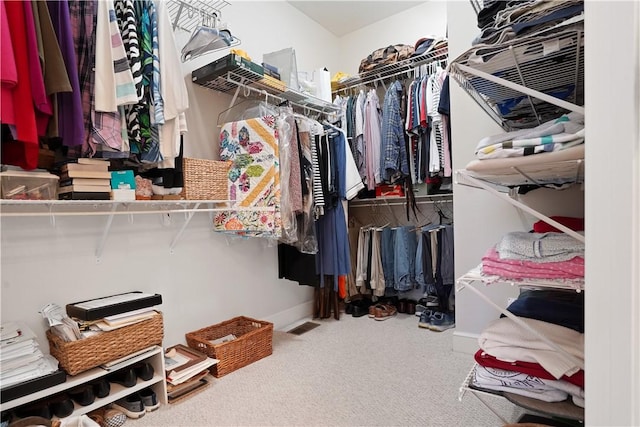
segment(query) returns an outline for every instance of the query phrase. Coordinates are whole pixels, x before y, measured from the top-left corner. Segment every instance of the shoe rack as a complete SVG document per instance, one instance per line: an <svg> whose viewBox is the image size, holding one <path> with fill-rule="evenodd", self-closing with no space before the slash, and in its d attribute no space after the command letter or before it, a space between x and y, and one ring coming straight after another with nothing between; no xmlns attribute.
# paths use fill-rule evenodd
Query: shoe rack
<svg viewBox="0 0 640 427"><path fill-rule="evenodd" d="M152 364L154 371L154 375L149 381L144 381L138 378L137 383L131 387L127 387L114 383L110 383L110 394L103 398L95 398L94 402L86 406L82 406L74 401L74 411L69 417L79 416L105 406L117 400L146 388L151 387L155 393L160 404L167 404L163 349L158 346L154 346L142 353L113 366L108 370L98 367L73 376L67 376L67 380L63 383L4 403L0 406L0 411L4 412L43 399L56 395L106 376L116 371L133 365L139 362L146 362Z"/></svg>

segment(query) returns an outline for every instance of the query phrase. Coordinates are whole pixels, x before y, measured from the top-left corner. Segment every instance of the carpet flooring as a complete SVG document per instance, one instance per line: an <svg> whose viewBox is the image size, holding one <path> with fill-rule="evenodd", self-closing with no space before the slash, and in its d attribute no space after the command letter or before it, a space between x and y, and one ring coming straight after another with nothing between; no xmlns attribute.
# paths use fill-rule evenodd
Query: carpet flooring
<svg viewBox="0 0 640 427"><path fill-rule="evenodd" d="M128 420L126 425L133 427L164 426L501 426L500 419L469 392L460 403L458 396L460 386L472 365L472 356L452 352L451 347L453 329L439 333L418 327L418 317L402 314L384 321L376 321L367 317L355 318L343 314L339 321L332 319L314 320L319 326L301 335L290 334L283 331L274 331L272 355L213 381L211 386L190 398L170 405L162 405L159 410L147 414L139 420ZM521 414L513 405L500 398L490 398L491 406L507 420L514 420Z"/></svg>

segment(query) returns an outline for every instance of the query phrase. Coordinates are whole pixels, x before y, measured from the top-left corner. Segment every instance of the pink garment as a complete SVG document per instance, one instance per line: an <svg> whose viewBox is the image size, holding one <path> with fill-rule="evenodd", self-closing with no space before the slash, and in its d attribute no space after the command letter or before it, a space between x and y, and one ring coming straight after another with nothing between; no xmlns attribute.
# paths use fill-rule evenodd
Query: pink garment
<svg viewBox="0 0 640 427"><path fill-rule="evenodd" d="M2 161L6 164L16 165L28 170L36 168L38 161L38 139L31 87L28 77L30 65L28 59L26 19L24 6L26 2L12 1L3 1L12 43L16 67L19 76L26 76L19 79L13 90L8 91L8 96L5 100L5 94L3 89L1 117L3 123L15 125L16 132L15 134L16 140L2 141ZM29 19L33 19L32 14Z"/></svg>
<svg viewBox="0 0 640 427"><path fill-rule="evenodd" d="M53 113L51 101L46 92L39 54L34 20L31 18L33 15L31 2L24 2L25 20L25 27L27 38L27 51L29 66L29 76L36 117L36 123L38 131L38 135L42 136L46 135L46 132L50 118Z"/></svg>
<svg viewBox="0 0 640 427"><path fill-rule="evenodd" d="M560 262L548 262L544 263L528 261L524 261L500 258L498 253L493 246L482 259L482 270L484 274L491 275L495 275L507 278L517 279L526 278L551 279L579 279L584 278L584 258L580 257L575 257L571 260Z"/></svg>
<svg viewBox="0 0 640 427"><path fill-rule="evenodd" d="M9 28L8 20L4 2L0 2L0 25L0 76L1 84L2 114L2 121L6 123L14 123L12 103L12 92L18 82L18 76L11 35Z"/></svg>
<svg viewBox="0 0 640 427"><path fill-rule="evenodd" d="M371 89L367 95L365 107L365 118L364 141L366 145L365 151L366 163L367 186L369 190L374 189L376 184L381 182L380 167L381 128L380 109L379 100L375 91Z"/></svg>

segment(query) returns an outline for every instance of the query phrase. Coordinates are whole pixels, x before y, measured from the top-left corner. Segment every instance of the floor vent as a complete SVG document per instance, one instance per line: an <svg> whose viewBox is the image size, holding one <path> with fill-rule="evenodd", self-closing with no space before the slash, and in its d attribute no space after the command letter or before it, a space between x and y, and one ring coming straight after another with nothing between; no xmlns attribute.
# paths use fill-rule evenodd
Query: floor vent
<svg viewBox="0 0 640 427"><path fill-rule="evenodd" d="M306 322L286 332L289 333L297 335L300 335L309 331L321 325L318 323L310 322Z"/></svg>

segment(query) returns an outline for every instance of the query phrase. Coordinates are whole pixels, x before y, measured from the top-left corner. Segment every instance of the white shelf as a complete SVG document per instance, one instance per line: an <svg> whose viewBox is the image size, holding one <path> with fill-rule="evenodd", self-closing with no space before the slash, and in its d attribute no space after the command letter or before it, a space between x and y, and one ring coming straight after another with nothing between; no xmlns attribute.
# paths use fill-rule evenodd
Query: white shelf
<svg viewBox="0 0 640 427"><path fill-rule="evenodd" d="M367 199L353 199L349 201L349 207L361 207L384 206L403 206L406 204L406 200L404 196L400 197L379 197ZM453 193L449 193L445 194L423 195L415 195L416 204L425 204L448 203L453 201Z"/></svg>
<svg viewBox="0 0 640 427"><path fill-rule="evenodd" d="M439 63L444 69L448 60L448 40L436 41L433 47L422 54L393 63L381 66L374 69L343 80L337 83L337 88L332 92L346 92L363 85L374 83L380 81L385 81L402 74L410 74L417 68L423 65L434 63Z"/></svg>
<svg viewBox="0 0 640 427"><path fill-rule="evenodd" d="M473 284L483 280L477 280L472 278L474 274L469 273L456 280L456 292L460 292L466 288L471 291L496 310L516 323L518 326L527 331L546 343L550 348L564 354L570 362L578 366L584 363L581 361L544 335L544 334L525 322L520 317L513 314L504 307L498 305L480 290L476 288ZM546 287L541 284L546 281L535 282L531 281L528 286ZM509 283L514 284L514 282L502 280L501 283Z"/></svg>
<svg viewBox="0 0 640 427"><path fill-rule="evenodd" d="M101 237L97 244L95 254L98 263L101 257L115 216L120 215L140 215L159 214L163 215L184 214L186 219L170 244L169 249L172 254L183 233L196 213L235 211L273 211L275 208L267 207L230 208L226 205L231 201L223 200L148 200L125 201L101 200L0 200L0 217L48 217L52 225L55 225L55 218L61 216L103 216L107 217Z"/></svg>
<svg viewBox="0 0 640 427"><path fill-rule="evenodd" d="M516 199L516 194L511 191L509 195L496 189L496 185L503 185L503 182L491 182L473 175L465 170L457 170L455 173L456 182L457 184L474 186L483 189L519 209L532 215L548 224L569 235L580 242L585 242L585 236L552 219L548 216L532 208Z"/></svg>
<svg viewBox="0 0 640 427"><path fill-rule="evenodd" d="M500 168L492 168L491 172L478 172L464 169L460 171L461 178L472 177L484 181L497 187L510 188L528 185L546 186L552 185L578 184L583 183L585 171L584 164L584 159L577 159L547 163L533 163L520 166L507 166ZM464 178L458 182L465 185Z"/></svg>
<svg viewBox="0 0 640 427"><path fill-rule="evenodd" d="M485 111L492 119L506 130L528 127L553 119L569 111L584 112L584 50L583 19L582 15L568 20L558 26L530 36L522 37L497 45L477 45L468 50L450 63L449 70L452 76L460 85ZM537 123L523 126L520 119L524 113L537 118ZM521 103L511 111L499 107L516 99L523 99ZM563 92L568 95L562 99L556 95Z"/></svg>
<svg viewBox="0 0 640 427"><path fill-rule="evenodd" d="M478 364L474 363L470 371L463 382L459 390L459 401L462 401L464 395L468 392L472 394L476 397L489 409L497 416L501 419L504 424L510 424L482 398L483 396L503 398L516 405L522 408L536 412L547 416L558 417L580 421L584 421L584 409L568 401L558 402L546 402L535 398L531 398L508 392L483 389L472 385L473 375Z"/></svg>
<svg viewBox="0 0 640 427"><path fill-rule="evenodd" d="M197 85L220 92L226 93L235 90L232 100L229 107L230 108L234 105L237 97L241 95L245 98L253 97L255 98L264 97L272 104L279 104L287 101L293 106L305 110L314 111L320 113L335 113L339 111L339 107L331 103L307 94L302 93L290 88L284 88L284 90L266 84L262 81L263 76L249 69L238 67L232 71L228 71L222 75L212 78L208 78L205 76L198 78L192 76L192 81Z"/></svg>
<svg viewBox="0 0 640 427"><path fill-rule="evenodd" d="M129 366L141 361L148 361L154 367L154 377L148 381L139 381L133 387L127 388L117 384L111 383L111 392L106 398L97 398L91 405L81 406L74 402L74 413L70 416L78 416L99 408L142 389L153 386L159 402L166 404L166 389L164 369L164 356L163 349L158 346L153 346L146 352L127 360L126 363L117 367ZM97 367L73 376L67 376L67 380L63 383L19 398L2 403L0 411L5 411L66 391L74 387L79 386L108 375L111 371Z"/></svg>
<svg viewBox="0 0 640 427"><path fill-rule="evenodd" d="M559 280L537 279L522 278L520 279L506 278L498 276L486 275L481 272L481 265L479 265L456 280L461 284L469 284L473 282L479 282L488 285L495 283L506 283L513 286L557 289L568 290L573 290L577 292L584 290L584 279L576 280Z"/></svg>

